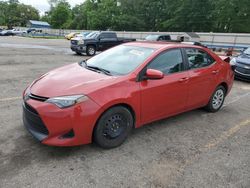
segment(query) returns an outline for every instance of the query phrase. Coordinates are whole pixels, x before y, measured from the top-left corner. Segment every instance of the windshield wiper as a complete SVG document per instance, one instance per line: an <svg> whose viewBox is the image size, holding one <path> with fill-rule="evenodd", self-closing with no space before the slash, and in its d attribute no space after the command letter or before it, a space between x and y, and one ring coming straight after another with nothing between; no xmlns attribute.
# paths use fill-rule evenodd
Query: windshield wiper
<svg viewBox="0 0 250 188"><path fill-rule="evenodd" d="M80 65L85 67L87 69L92 70L96 72L101 72L107 75L112 76L111 72L105 69L98 67L94 66L90 66L88 65L86 60L84 60L79 63Z"/></svg>
<svg viewBox="0 0 250 188"><path fill-rule="evenodd" d="M83 60L80 62L79 63L80 66L84 66L84 67L88 66L87 63L87 61L85 60Z"/></svg>
<svg viewBox="0 0 250 188"><path fill-rule="evenodd" d="M86 68L94 70L100 71L107 75L111 76L112 75L111 72L105 69L99 67L93 66L88 66L87 64Z"/></svg>

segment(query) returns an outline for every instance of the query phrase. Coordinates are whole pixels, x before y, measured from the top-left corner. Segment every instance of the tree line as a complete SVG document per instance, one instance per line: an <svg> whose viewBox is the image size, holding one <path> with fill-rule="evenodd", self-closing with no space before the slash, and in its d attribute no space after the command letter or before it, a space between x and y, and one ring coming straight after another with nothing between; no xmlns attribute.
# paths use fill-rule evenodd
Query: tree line
<svg viewBox="0 0 250 188"><path fill-rule="evenodd" d="M175 0L103 0L86 0L72 8L71 7L67 0L48 0L51 9L43 15L40 19L49 22L53 28L66 29L93 30L105 30L130 31L179 31L210 32L237 32L241 33L246 32L250 32L250 0ZM0 23L15 23L21 25L25 25L25 19L28 19L28 16L24 17L17 17L22 13L28 15L34 19L39 17L38 11L33 7L17 3L19 0L11 0L8 2L0 2ZM5 18L1 8L3 4L9 4L6 6L18 6L17 10L12 8L6 9L10 17ZM33 14L26 14L28 8ZM26 13L25 8L21 9L21 7L26 7ZM12 10L12 12L7 10Z"/></svg>
<svg viewBox="0 0 250 188"><path fill-rule="evenodd" d="M40 19L39 12L37 9L29 5L22 4L17 0L10 0L8 1L0 1L0 26L6 26L9 28L13 27L14 26L26 26L27 21L30 20L38 20Z"/></svg>

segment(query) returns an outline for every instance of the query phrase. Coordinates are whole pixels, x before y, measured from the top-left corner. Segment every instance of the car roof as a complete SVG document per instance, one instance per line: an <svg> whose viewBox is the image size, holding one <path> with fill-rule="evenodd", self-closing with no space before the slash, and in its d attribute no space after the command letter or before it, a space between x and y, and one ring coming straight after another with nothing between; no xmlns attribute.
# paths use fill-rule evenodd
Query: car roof
<svg viewBox="0 0 250 188"><path fill-rule="evenodd" d="M158 50L167 48L171 48L176 47L176 48L189 47L194 48L192 47L198 48L202 48L202 47L190 44L185 44L174 42L163 42L155 41L157 42L145 41L138 41L136 42L132 42L124 44L126 45L135 46L148 48L152 48Z"/></svg>

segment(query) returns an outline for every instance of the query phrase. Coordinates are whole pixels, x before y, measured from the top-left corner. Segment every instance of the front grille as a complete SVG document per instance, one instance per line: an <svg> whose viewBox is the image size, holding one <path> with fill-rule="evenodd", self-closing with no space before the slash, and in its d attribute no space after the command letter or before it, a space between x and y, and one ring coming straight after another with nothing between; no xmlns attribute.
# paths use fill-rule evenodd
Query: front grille
<svg viewBox="0 0 250 188"><path fill-rule="evenodd" d="M39 115L35 109L28 104L26 103L24 103L23 108L23 115L24 123L27 128L32 130L34 132L46 135L50 134L49 133L48 129L47 129Z"/></svg>
<svg viewBox="0 0 250 188"><path fill-rule="evenodd" d="M77 45L78 43L78 41L76 40L71 40L71 44L73 45Z"/></svg>
<svg viewBox="0 0 250 188"><path fill-rule="evenodd" d="M35 100L43 102L47 100L48 98L47 97L43 97L32 94L29 94L29 98Z"/></svg>
<svg viewBox="0 0 250 188"><path fill-rule="evenodd" d="M250 76L250 69L246 69L241 67L236 67L236 71L243 74L249 74Z"/></svg>
<svg viewBox="0 0 250 188"><path fill-rule="evenodd" d="M38 115L38 112L36 110L26 103L24 103L25 108L30 112L34 113L34 114Z"/></svg>

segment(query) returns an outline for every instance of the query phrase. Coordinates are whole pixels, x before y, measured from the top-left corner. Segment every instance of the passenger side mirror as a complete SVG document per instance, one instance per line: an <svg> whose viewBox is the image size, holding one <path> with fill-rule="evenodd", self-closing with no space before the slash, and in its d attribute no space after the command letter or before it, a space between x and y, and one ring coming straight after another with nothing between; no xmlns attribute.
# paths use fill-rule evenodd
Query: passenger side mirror
<svg viewBox="0 0 250 188"><path fill-rule="evenodd" d="M147 75L145 75L147 79L162 79L164 76L163 72L159 71L160 70L151 69L147 69L146 74Z"/></svg>

